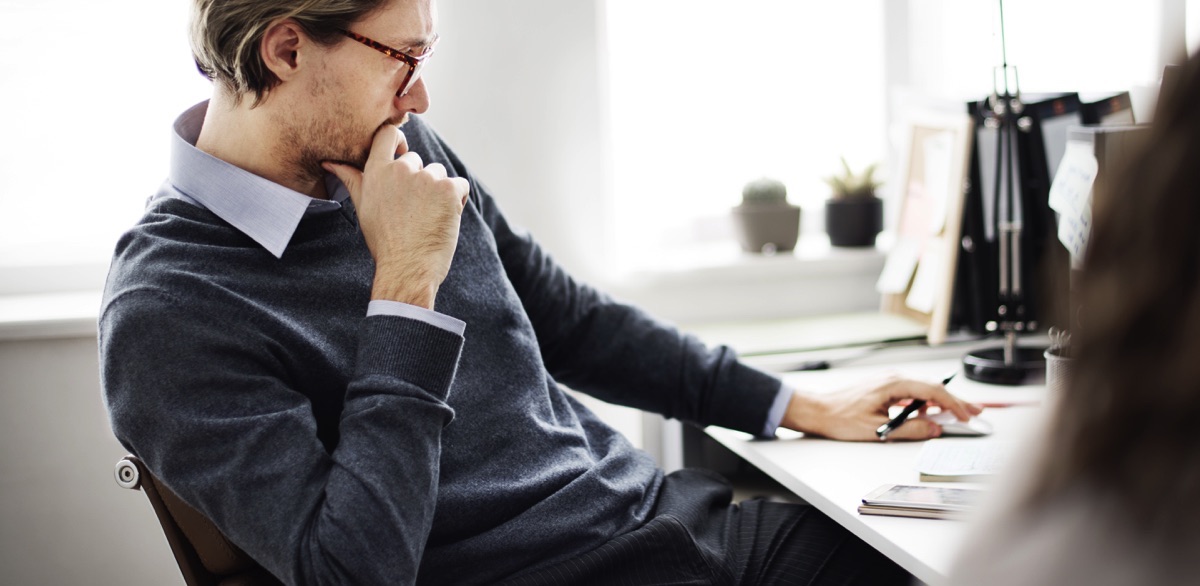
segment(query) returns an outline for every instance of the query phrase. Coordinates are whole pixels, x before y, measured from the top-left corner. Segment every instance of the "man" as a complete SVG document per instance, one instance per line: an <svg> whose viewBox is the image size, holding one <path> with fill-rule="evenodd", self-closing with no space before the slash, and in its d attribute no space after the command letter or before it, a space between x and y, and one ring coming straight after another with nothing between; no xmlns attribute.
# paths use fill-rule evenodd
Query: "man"
<svg viewBox="0 0 1200 586"><path fill-rule="evenodd" d="M527 235L508 226L496 203L441 140L416 117L430 102L419 71L437 43L432 0L196 0L191 37L197 64L215 83L212 99L185 112L176 123L170 175L141 222L118 243L100 319L103 383L115 433L163 482L209 518L267 569L287 583L753 583L815 579L869 583L906 580L902 572L810 507L756 502L735 506L723 481L695 470L665 476L650 459L559 388L560 382L609 401L767 436L780 426L841 439L869 440L891 404L905 398L927 399L965 418L977 410L936 386L900 379L828 396L793 393L770 376L739 364L728 349L711 350L569 278ZM918 422L900 427L895 438L930 438L937 428Z"/></svg>

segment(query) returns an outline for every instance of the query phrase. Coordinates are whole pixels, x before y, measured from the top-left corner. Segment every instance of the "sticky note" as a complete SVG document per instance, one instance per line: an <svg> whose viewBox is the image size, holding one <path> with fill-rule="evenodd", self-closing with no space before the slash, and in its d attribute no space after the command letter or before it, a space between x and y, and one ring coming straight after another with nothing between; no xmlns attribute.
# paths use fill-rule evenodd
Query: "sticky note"
<svg viewBox="0 0 1200 586"><path fill-rule="evenodd" d="M938 300L940 286L946 277L946 267L945 256L940 239L931 239L920 258L912 285L904 302L909 308L922 313L933 313Z"/></svg>
<svg viewBox="0 0 1200 586"><path fill-rule="evenodd" d="M1068 141L1063 158L1053 181L1049 197L1049 206L1058 213L1058 238L1071 254L1073 261L1077 263L1086 249L1091 220L1091 195L1092 187L1098 173L1098 164L1092 152L1092 147L1090 143L1079 141Z"/></svg>
<svg viewBox="0 0 1200 586"><path fill-rule="evenodd" d="M889 254L884 267L876 284L877 291L882 294L896 294L903 293L907 288L917 266L920 255L920 247L915 241L905 239L897 242Z"/></svg>

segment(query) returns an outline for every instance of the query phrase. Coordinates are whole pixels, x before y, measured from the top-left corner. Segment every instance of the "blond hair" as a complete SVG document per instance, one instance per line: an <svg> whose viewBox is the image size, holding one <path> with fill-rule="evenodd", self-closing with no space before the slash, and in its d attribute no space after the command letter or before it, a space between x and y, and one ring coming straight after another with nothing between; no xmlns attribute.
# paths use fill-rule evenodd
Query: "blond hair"
<svg viewBox="0 0 1200 586"><path fill-rule="evenodd" d="M331 45L343 40L340 30L346 29L381 6L385 0L194 0L190 26L190 41L194 60L201 73L224 88L239 101L243 95L252 92L255 96L254 106L260 103L267 92L279 83L279 79L267 68L260 55L259 48L263 35L271 24L284 19L294 20L316 43Z"/></svg>

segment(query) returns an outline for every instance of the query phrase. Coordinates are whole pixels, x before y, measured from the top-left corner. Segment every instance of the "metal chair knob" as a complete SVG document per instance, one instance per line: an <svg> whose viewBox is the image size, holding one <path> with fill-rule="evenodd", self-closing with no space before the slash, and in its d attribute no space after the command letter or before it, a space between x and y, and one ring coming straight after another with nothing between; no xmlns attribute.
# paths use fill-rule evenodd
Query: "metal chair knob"
<svg viewBox="0 0 1200 586"><path fill-rule="evenodd" d="M140 488L140 474L135 464L126 459L122 459L117 464L114 472L116 483L123 488L130 489L136 489Z"/></svg>

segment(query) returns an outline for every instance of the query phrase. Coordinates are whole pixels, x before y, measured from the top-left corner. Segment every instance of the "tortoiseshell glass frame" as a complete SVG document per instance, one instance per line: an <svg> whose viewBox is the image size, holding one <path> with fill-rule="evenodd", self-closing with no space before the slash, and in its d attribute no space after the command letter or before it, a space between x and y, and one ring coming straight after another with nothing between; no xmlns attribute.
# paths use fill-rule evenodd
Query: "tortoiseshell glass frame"
<svg viewBox="0 0 1200 586"><path fill-rule="evenodd" d="M419 74L425 62L433 53L439 39L436 35L424 53L418 56L413 56L378 42L372 39L342 28L341 32L348 37L408 65L408 70L398 95L405 96L419 78Z"/></svg>

